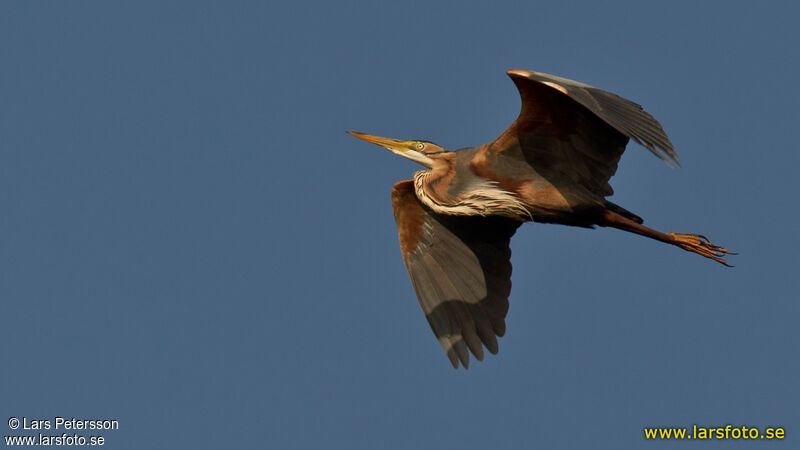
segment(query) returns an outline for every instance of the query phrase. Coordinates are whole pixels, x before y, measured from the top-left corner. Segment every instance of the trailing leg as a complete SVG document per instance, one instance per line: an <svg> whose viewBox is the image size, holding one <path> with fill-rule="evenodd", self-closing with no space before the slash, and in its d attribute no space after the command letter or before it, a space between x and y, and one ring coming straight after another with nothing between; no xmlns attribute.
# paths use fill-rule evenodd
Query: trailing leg
<svg viewBox="0 0 800 450"><path fill-rule="evenodd" d="M705 236L692 234L674 233L663 233L652 229L625 217L611 210L607 210L597 225L605 227L611 227L634 233L654 239L677 246L687 251L693 252L705 257L713 260L732 268L723 258L731 254L736 254L726 249L711 243Z"/></svg>

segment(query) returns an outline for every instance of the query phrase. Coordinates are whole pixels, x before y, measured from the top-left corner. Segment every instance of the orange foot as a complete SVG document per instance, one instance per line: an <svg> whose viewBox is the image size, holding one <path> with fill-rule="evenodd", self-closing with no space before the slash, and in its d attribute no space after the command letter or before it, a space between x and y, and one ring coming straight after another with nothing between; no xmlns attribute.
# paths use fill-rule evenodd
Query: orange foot
<svg viewBox="0 0 800 450"><path fill-rule="evenodd" d="M737 254L719 246L713 244L704 236L700 235L676 233L667 233L673 240L673 244L685 250L696 253L710 259L712 259L726 266L731 267L723 258L729 255Z"/></svg>

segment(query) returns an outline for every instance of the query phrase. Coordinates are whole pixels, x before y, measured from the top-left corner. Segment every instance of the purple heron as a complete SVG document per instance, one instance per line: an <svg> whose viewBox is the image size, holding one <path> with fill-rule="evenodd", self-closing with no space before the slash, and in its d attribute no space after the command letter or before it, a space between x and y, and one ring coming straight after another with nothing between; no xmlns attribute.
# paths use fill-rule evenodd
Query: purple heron
<svg viewBox="0 0 800 450"><path fill-rule="evenodd" d="M399 140L352 132L348 133L427 167L393 186L391 196L402 256L421 306L434 333L454 368L469 366L469 352L482 361L484 345L493 355L498 352L497 337L503 337L511 287L510 239L520 225L529 221L585 227L612 227L668 243L726 265L724 257L732 252L713 244L702 235L660 232L643 225L643 218L605 199L614 193L609 183L630 138L634 140L668 163L678 164L676 152L660 124L637 104L616 95L576 81L526 70L507 71L519 91L522 104L520 115L497 139L481 146L450 151L426 140Z"/></svg>

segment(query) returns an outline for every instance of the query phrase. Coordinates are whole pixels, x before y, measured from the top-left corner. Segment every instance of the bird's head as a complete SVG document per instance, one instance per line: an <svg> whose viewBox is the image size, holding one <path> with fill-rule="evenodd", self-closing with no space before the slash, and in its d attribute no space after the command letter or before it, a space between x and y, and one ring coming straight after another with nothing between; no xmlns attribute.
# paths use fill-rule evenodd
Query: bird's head
<svg viewBox="0 0 800 450"><path fill-rule="evenodd" d="M409 159L429 168L433 168L435 161L450 152L439 146L431 142L422 140L403 140L380 137L352 131L346 133L358 138L381 146L396 154Z"/></svg>

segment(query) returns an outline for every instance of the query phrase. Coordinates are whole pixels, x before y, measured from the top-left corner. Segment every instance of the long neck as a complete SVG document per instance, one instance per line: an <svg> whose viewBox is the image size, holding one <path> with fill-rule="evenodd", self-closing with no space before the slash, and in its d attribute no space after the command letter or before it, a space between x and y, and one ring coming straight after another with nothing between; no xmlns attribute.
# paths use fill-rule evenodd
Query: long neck
<svg viewBox="0 0 800 450"><path fill-rule="evenodd" d="M418 171L414 174L415 188L417 195L423 202L427 204L424 199L428 199L430 202L443 205L451 204L457 201L448 194L448 188L452 182L455 174L454 166L455 158L436 158L433 169L429 170Z"/></svg>
<svg viewBox="0 0 800 450"><path fill-rule="evenodd" d="M530 219L530 214L523 202L511 193L502 189L495 183L478 176L469 168L468 161L474 152L466 151L460 164L455 152L449 154L444 158L438 158L432 170L417 171L414 175L414 185L416 195L422 203L435 212L442 214L483 216L498 215L524 221Z"/></svg>

